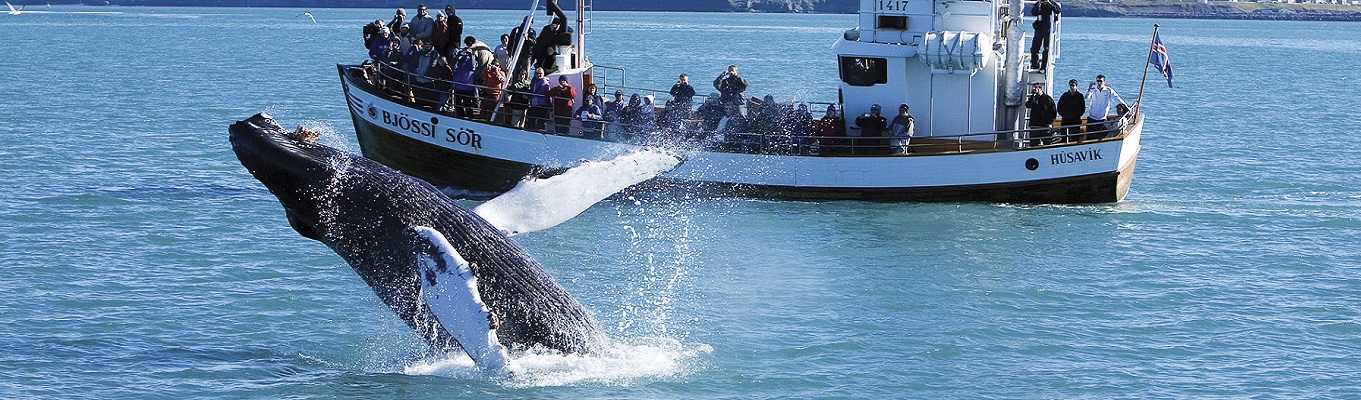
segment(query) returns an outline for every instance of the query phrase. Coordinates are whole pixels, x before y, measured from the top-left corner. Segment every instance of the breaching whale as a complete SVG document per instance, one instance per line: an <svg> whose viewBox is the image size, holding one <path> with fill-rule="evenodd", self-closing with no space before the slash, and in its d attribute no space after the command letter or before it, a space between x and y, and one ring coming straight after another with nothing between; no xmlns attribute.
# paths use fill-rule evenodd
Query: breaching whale
<svg viewBox="0 0 1361 400"><path fill-rule="evenodd" d="M244 167L280 200L290 226L303 236L324 243L343 258L391 310L431 345L442 349L463 348L480 367L505 367L507 346L514 348L540 346L568 353L591 353L602 349L607 339L589 313L545 272L541 265L496 226L459 205L431 185L370 160L292 136L267 115L258 114L229 127L231 146ZM493 212L503 219L509 207L498 207Z"/></svg>

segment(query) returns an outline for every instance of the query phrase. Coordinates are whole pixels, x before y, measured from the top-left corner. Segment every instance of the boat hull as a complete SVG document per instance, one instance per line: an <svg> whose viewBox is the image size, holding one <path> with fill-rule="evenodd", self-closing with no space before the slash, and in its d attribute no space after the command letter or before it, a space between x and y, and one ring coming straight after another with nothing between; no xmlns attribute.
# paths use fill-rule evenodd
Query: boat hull
<svg viewBox="0 0 1361 400"><path fill-rule="evenodd" d="M727 153L679 148L673 150L686 160L681 166L647 185L692 190L698 188L724 194L791 199L946 202L1067 203L1101 203L1121 201L1131 186L1143 118L1135 118L1122 137L1083 144L1030 149L955 153L948 155L883 156L871 157L823 157ZM364 80L347 74L343 66L341 73L362 155L438 186L492 193L509 190L525 176L548 174L590 160L643 150L642 146L523 131L487 123L457 119L441 113L411 107L381 94Z"/></svg>

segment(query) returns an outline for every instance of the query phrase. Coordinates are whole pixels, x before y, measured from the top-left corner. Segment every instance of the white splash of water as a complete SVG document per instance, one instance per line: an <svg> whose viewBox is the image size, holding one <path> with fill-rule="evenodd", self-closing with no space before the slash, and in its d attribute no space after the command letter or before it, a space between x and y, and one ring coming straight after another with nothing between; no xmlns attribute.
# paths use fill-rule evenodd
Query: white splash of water
<svg viewBox="0 0 1361 400"><path fill-rule="evenodd" d="M625 296L619 301L623 305L605 320L618 321L615 329L627 335L677 336L684 338L687 321L676 321L677 310L689 296L692 272L700 266L696 249L692 243L704 240L707 232L690 217L695 213L693 200L670 198L651 201L650 207L640 208L620 205L618 211L623 224L623 239L630 243L625 252L619 255L624 275L629 277L627 286L619 291Z"/></svg>
<svg viewBox="0 0 1361 400"><path fill-rule="evenodd" d="M325 237L335 240L341 239L344 230L336 226L337 216L342 213L335 200L341 196L343 192L345 181L348 177L346 173L352 161L345 155L351 153L345 149L348 145L330 125L316 120L306 120L297 127L308 129L321 134L317 143L340 150L336 155L325 160L330 170L335 172L328 180L313 196L318 201L319 209L320 225L327 227ZM273 111L272 105L265 113Z"/></svg>
<svg viewBox="0 0 1361 400"><path fill-rule="evenodd" d="M519 183L514 189L475 208L474 212L508 235L542 230L559 224L579 214L598 202L637 183L650 179L674 168L682 161L672 154L656 151L641 151L622 155L608 161L588 161L559 175L544 179L527 178Z"/></svg>
<svg viewBox="0 0 1361 400"><path fill-rule="evenodd" d="M532 387L556 387L586 384L611 385L625 385L677 379L698 370L702 364L702 357L713 352L712 347L702 344L686 346L672 339L648 338L637 341L647 343L617 344L598 355L587 355L564 354L540 348L513 354L509 374L479 369L465 353L451 353L448 358L424 361L403 368L404 374L438 376L457 379L494 380L507 387L525 388Z"/></svg>

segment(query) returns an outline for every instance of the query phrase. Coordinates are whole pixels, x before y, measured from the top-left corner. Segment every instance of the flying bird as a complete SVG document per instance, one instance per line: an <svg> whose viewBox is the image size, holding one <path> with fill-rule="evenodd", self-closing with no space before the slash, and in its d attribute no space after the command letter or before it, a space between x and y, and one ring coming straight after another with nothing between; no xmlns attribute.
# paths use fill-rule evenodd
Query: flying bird
<svg viewBox="0 0 1361 400"><path fill-rule="evenodd" d="M300 16L305 16L309 18L315 24L317 23L313 15L309 12L302 12L304 13L297 15Z"/></svg>
<svg viewBox="0 0 1361 400"><path fill-rule="evenodd" d="M11 4L7 1L5 1L5 3L8 7L8 14L13 15L19 15L24 8L24 5L21 5L19 9L15 9L12 4Z"/></svg>

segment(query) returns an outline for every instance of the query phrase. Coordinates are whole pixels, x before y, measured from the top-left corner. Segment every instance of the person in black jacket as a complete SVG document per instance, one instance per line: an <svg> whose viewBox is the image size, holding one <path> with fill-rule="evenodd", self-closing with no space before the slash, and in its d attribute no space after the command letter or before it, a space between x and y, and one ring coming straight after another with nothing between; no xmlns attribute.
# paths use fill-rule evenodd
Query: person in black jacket
<svg viewBox="0 0 1361 400"><path fill-rule="evenodd" d="M448 46L456 48L463 38L464 26L462 19L456 15L456 8L452 5L446 5L444 12L447 19L446 24L448 28L446 33ZM456 49L444 54L452 59L455 54Z"/></svg>
<svg viewBox="0 0 1361 400"><path fill-rule="evenodd" d="M745 114L743 108L745 100L745 91L748 87L748 81L744 78L738 75L738 67L735 65L729 65L727 69L714 80L713 85L720 94L720 102L725 108L727 116L736 116Z"/></svg>
<svg viewBox="0 0 1361 400"><path fill-rule="evenodd" d="M1030 110L1030 117L1028 122L1030 142L1030 146L1037 146L1048 143L1052 143L1051 137L1053 133L1051 127L1057 113L1053 98L1044 92L1044 83L1037 82L1032 85L1030 96L1024 105Z"/></svg>
<svg viewBox="0 0 1361 400"><path fill-rule="evenodd" d="M1045 70L1047 66L1047 53L1049 52L1051 31L1054 22L1062 12L1059 2L1052 0L1039 0L1031 7L1030 14L1038 18L1032 24L1034 31L1030 51L1031 55L1030 64L1030 70Z"/></svg>
<svg viewBox="0 0 1361 400"><path fill-rule="evenodd" d="M387 38L380 38L380 32L385 26L382 20L378 19L369 24L364 26L362 31L365 47L367 49L372 49L374 46L374 42L380 40L386 45Z"/></svg>
<svg viewBox="0 0 1361 400"><path fill-rule="evenodd" d="M884 131L887 126L887 119L881 115L881 106L878 104L873 104L870 109L869 113L861 115L855 119L855 125L860 128L860 137L865 139L856 140L852 138L852 154L882 154L886 153L888 143L879 138L883 136Z"/></svg>
<svg viewBox="0 0 1361 400"><path fill-rule="evenodd" d="M1082 123L1082 117L1086 110L1085 98L1082 92L1078 91L1078 81L1074 79L1068 82L1068 90L1062 94L1058 102L1057 111L1061 118L1061 124L1063 127L1061 133L1064 141L1075 141L1082 130L1079 125Z"/></svg>

